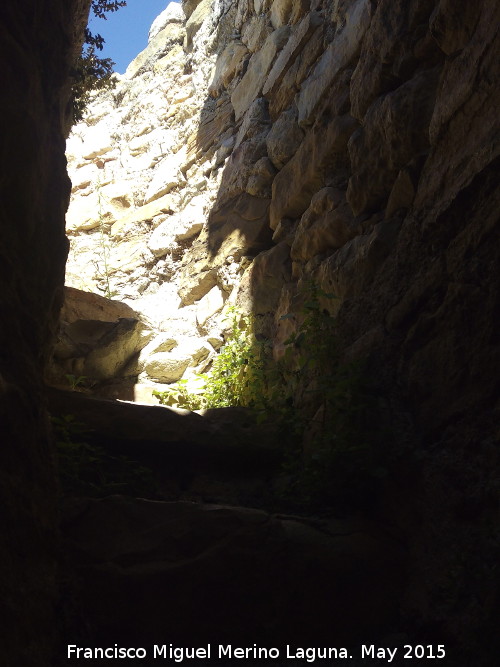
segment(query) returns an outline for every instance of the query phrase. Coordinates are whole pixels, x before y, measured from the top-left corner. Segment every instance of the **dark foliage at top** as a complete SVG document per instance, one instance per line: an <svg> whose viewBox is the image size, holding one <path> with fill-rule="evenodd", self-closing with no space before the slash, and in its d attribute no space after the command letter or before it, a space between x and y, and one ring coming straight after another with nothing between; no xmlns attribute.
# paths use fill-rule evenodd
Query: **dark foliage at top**
<svg viewBox="0 0 500 667"><path fill-rule="evenodd" d="M114 86L113 71L114 63L111 58L100 58L96 53L103 50L104 38L99 34L93 34L87 26L85 30L85 40L81 55L75 65L73 72L73 122L75 123L82 119L92 91ZM114 12L126 5L126 0L93 0L91 8L94 16L107 20L106 12Z"/></svg>

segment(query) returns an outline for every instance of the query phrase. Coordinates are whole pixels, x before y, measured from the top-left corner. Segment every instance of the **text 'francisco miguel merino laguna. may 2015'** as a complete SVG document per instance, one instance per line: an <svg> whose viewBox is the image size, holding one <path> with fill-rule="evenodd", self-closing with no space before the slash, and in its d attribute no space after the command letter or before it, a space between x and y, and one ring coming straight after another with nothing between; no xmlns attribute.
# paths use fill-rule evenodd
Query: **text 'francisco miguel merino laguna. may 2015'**
<svg viewBox="0 0 500 667"><path fill-rule="evenodd" d="M137 647L120 647L116 644L111 647L81 647L72 644L67 646L67 659L78 659L152 659L169 660L178 664L186 660L219 659L244 659L248 660L261 659L272 660L277 659L300 660L312 663L318 660L350 659L356 657L368 660L372 659L383 660L390 664L398 654L404 658L429 659L443 659L446 654L444 645L406 645L399 647L381 647L374 645L362 645L356 648L334 647L296 647L289 645L279 648L260 647L254 644L250 647L238 647L220 644L212 646L211 644L201 647L182 647L171 644L155 645L149 648Z"/></svg>

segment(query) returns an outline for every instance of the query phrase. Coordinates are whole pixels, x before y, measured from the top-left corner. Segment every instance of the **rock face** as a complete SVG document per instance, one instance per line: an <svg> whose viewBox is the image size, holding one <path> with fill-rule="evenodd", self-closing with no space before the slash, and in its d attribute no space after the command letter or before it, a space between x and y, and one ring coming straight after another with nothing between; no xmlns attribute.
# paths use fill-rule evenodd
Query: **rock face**
<svg viewBox="0 0 500 667"><path fill-rule="evenodd" d="M64 216L70 192L64 157L64 133L68 123L69 73L74 54L79 51L90 0L77 0L69 4L63 0L36 0L32 2L3 2L0 11L0 53L5 91L0 109L1 132L0 225L0 307L2 312L0 374L0 497L2 524L0 547L0 602L2 622L2 663L13 666L46 667L54 664L52 650L57 629L54 621L56 532L56 488L51 437L43 385L44 366L50 356L62 299L67 243L64 231Z"/></svg>
<svg viewBox="0 0 500 667"><path fill-rule="evenodd" d="M112 635L118 642L153 646L168 626L169 641L187 642L196 628L197 645L214 641L242 646L279 646L282 656L292 636L297 645L311 646L322 640L328 646L340 641L354 641L386 623L394 613L394 591L399 581L400 546L390 537L361 522L309 522L289 516L273 516L261 511L240 508L190 503L166 503L122 498L116 495L99 501L81 500L69 505L65 520L66 541L85 583L84 601L86 617L100 629L95 639L99 645Z"/></svg>
<svg viewBox="0 0 500 667"><path fill-rule="evenodd" d="M176 11L155 23L147 49L132 63L114 91L95 98L87 122L76 127L67 145L74 194L68 218L72 252L67 275L72 286L91 290L109 281L116 295L149 317L158 339L140 369L144 380L165 381L195 366L174 349L160 349L165 337L178 327L180 338L220 337L226 307L236 302L261 317L277 355L291 325L279 316L294 309L294 296L309 279L336 296L335 311L346 357L365 357L390 404L404 405L429 457L416 503L425 528L410 527L415 581L427 571L425 588L429 607L436 610L427 621L458 637L469 612L449 616L436 602L440 571L458 569L445 534L451 530L471 569L480 552L466 526L448 528L449 516L487 507L495 485L491 475L498 418L498 368L500 350L493 323L498 305L498 163L500 132L498 113L498 3L493 0L453 3L443 0L379 0L234 2L182 2L186 19L180 24ZM444 500L438 490L457 475L467 502L454 491ZM418 545L417 532L423 544L432 544L434 570ZM407 604L426 616L425 603L416 595ZM472 450L476 467L471 471L465 462ZM461 635L468 642L475 630Z"/></svg>
<svg viewBox="0 0 500 667"><path fill-rule="evenodd" d="M55 346L50 370L47 376L51 383L64 385L68 378L74 384L80 379L89 382L110 380L125 375L127 367L147 344L152 335L148 328L140 321L133 309L121 302L109 300L102 296L65 287L65 299L61 313L60 326L58 340Z"/></svg>

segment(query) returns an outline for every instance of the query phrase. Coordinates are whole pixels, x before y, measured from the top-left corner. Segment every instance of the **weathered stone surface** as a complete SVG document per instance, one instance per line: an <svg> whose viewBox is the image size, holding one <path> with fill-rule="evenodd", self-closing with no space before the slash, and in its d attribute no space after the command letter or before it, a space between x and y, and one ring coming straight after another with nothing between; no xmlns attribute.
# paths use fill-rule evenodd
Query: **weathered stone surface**
<svg viewBox="0 0 500 667"><path fill-rule="evenodd" d="M379 528L360 522L312 522L286 516L274 517L262 511L216 505L200 505L185 502L167 503L128 499L117 496L101 500L76 501L67 509L64 530L66 543L77 563L77 569L82 585L85 613L99 630L96 640L111 634L119 643L125 637L129 643L153 643L167 623L170 637L174 642L188 640L192 626L196 625L200 643L208 641L217 633L219 641L248 646L257 632L263 644L284 646L289 636L298 642L354 640L385 622L393 614L400 587L400 547ZM136 610L133 619L126 612L131 606Z"/></svg>
<svg viewBox="0 0 500 667"><path fill-rule="evenodd" d="M327 292L329 278L345 298L336 302L340 351L348 359L361 355L376 382L381 411L388 410L396 435L397 473L390 469L384 499L370 509L399 528L411 562L406 574L403 615L382 629L449 638L449 645L459 647L451 659L455 666L492 664L480 651L497 641L498 596L492 574L498 556L495 543L498 449L498 282L498 31L500 6L492 0L453 3L435 0L384 0L369 3L374 15L353 57L336 71L334 52L348 28L356 38L356 28L343 15L360 6L359 2L310 2L324 13L326 26L291 63L269 102L271 122L294 105L294 95L320 99L310 121L315 123L325 102L330 107L322 131L339 116L357 118L374 182L364 171L361 145L353 138L353 162L325 158L330 149L311 151L305 172L307 196L284 204L289 216L279 219L280 239L293 246L299 218L319 190L332 185L344 191L350 176L367 184L367 197L353 179L349 191L355 210L374 211L362 219L363 234L347 242L325 263L321 254L298 260L304 281L318 274ZM3 331L0 393L4 441L1 488L9 546L0 550L7 589L4 635L18 650L2 646L2 659L8 665L54 665L45 647L53 626L47 596L52 574L48 543L54 514L43 486L54 496L47 462L50 457L41 386L41 370L59 303L65 245L61 216L68 193L62 156L61 111L65 106L72 36L65 22L82 4L52 1L30 7L37 21L29 23L19 3L2 3L1 44L8 95L2 109L2 186L2 313L9 326ZM256 11L263 13L260 36L269 25L271 2L213 2L186 58L179 42L158 52L92 107L89 128L110 121L117 146L85 161L83 155L69 155L72 167L92 165L107 175L103 188L124 171L131 205L143 203L153 167L171 151L176 152L196 137L201 107L217 101L206 93L217 56ZM147 295L139 300L167 332L174 316L184 323L187 335L196 329L194 306L164 312L166 291L176 292L182 247L172 265L148 252L146 240L163 218L125 231L121 265L126 268L125 253L142 245L145 254L119 286L121 297L139 286ZM186 165L186 182L173 194L178 212L196 195L207 194L207 212L215 200L238 131L228 122L218 138L215 119L201 147L197 144ZM391 116L373 121L388 96L412 94L410 82L435 70L436 86L426 123L409 121L401 128L402 112L397 110L393 133ZM230 255L202 273L229 294L252 259L247 255L233 262ZM71 234L85 249L82 277L95 260L97 232ZM295 274L283 288L277 313L294 312ZM101 412L100 421L122 421L119 441L132 426L109 402ZM93 166L76 183L81 196L92 191ZM283 190L301 185L297 175L274 191L283 206ZM151 413L142 413L135 431L143 431ZM22 573L10 555L24 553ZM203 444L186 454L198 463ZM457 573L461 586L448 585L450 573ZM185 421L167 437L180 438ZM330 640L333 615L325 607ZM320 62L333 64L331 71L320 72ZM233 78L226 89L231 93L240 81ZM28 591L19 607L19 589ZM227 446L218 463L232 453ZM196 271L188 261L181 270ZM240 437L231 430L232 446ZM269 250L265 243L254 252ZM115 618L110 604L109 623Z"/></svg>
<svg viewBox="0 0 500 667"><path fill-rule="evenodd" d="M137 313L128 305L120 301L109 299L94 293L86 292L65 285L64 292L64 301L60 315L60 321L70 324L78 320L95 320L99 321L112 322L121 318L133 318L137 317Z"/></svg>
<svg viewBox="0 0 500 667"><path fill-rule="evenodd" d="M217 206L219 207L225 204L229 200L246 191L248 181L252 173L257 162L263 158L267 157L266 135L268 128L267 126L264 133L252 136L232 151L221 179L220 185L217 198Z"/></svg>
<svg viewBox="0 0 500 667"><path fill-rule="evenodd" d="M101 279L105 282L116 272L120 272L129 273L141 266L144 262L144 244L141 235L135 235L121 241L106 251L107 255L106 264L102 260L99 270Z"/></svg>
<svg viewBox="0 0 500 667"><path fill-rule="evenodd" d="M290 253L292 260L306 261L318 255L340 248L357 235L362 232L362 227L353 217L350 207L345 201L344 192L331 188L326 188L321 190L312 198L310 206L302 216L294 237Z"/></svg>
<svg viewBox="0 0 500 667"><path fill-rule="evenodd" d="M141 358L147 359L152 354L160 352L170 352L178 343L177 339L172 337L172 334L168 333L161 333L154 337L141 351L140 359Z"/></svg>
<svg viewBox="0 0 500 667"><path fill-rule="evenodd" d="M297 65L295 77L295 84L300 87L311 71L311 68L322 54L325 48L326 36L326 30L327 26L324 21L317 27L308 40L307 47L302 50L296 59Z"/></svg>
<svg viewBox="0 0 500 667"><path fill-rule="evenodd" d="M113 145L114 143L110 135L109 127L103 124L99 124L95 126L86 134L81 151L85 160L92 160L105 154L113 149Z"/></svg>
<svg viewBox="0 0 500 667"><path fill-rule="evenodd" d="M260 14L268 11L270 8L272 4L273 0L253 0L254 9L256 14Z"/></svg>
<svg viewBox="0 0 500 667"><path fill-rule="evenodd" d="M282 242L269 250L259 254L245 274L242 279L236 300L236 305L244 312L260 315L266 315L275 311L279 298L282 286L291 280L290 246Z"/></svg>
<svg viewBox="0 0 500 667"><path fill-rule="evenodd" d="M229 84L241 71L249 52L246 46L240 42L234 41L227 46L217 60L214 74L208 90L212 96L217 97L223 89L227 88Z"/></svg>
<svg viewBox="0 0 500 667"><path fill-rule="evenodd" d="M191 207L187 207L180 213L170 216L156 228L149 238L148 243L148 247L156 257L161 257L175 249L179 241L189 239L200 232L204 223L203 202L193 202Z"/></svg>
<svg viewBox="0 0 500 667"><path fill-rule="evenodd" d="M410 162L414 156L426 151L429 144L429 125L435 99L438 71L434 69L429 71L421 72L391 93L378 99L372 106L365 117L362 129L354 134L349 144L352 172L347 192L347 198L355 215L365 212L372 212L384 206L395 181L399 170Z"/></svg>
<svg viewBox="0 0 500 667"><path fill-rule="evenodd" d="M175 46L182 43L185 38L185 31L184 26L178 23L169 23L149 41L148 46L128 65L125 75L129 80L140 75L147 67L152 65L152 61L158 58L158 55L164 55Z"/></svg>
<svg viewBox="0 0 500 667"><path fill-rule="evenodd" d="M2 3L0 10L0 54L3 94L0 109L0 120L3 130L0 136L0 285L0 308L5 325L0 328L0 411L1 437L0 458L0 503L2 515L0 550L2 637L1 660L6 665L32 667L51 667L60 636L55 609L59 598L57 562L59 550L57 523L58 486L55 478L53 442L47 411L43 376L57 329L58 312L63 302L64 267L68 245L64 232L64 216L70 192L64 157L65 135L70 124L70 71L80 48L89 7L89 1L36 0L29 5L12 2Z"/></svg>
<svg viewBox="0 0 500 667"><path fill-rule="evenodd" d="M198 303L197 306L196 315L197 321L200 326L204 326L209 319L223 308L224 302L224 298L223 293L218 286L214 286Z"/></svg>
<svg viewBox="0 0 500 667"><path fill-rule="evenodd" d="M210 216L207 229L207 244L210 255L214 259L218 254L225 258L230 255L234 257L249 254L256 254L268 244L269 233L267 229L269 201L243 194Z"/></svg>
<svg viewBox="0 0 500 667"><path fill-rule="evenodd" d="M250 173L246 187L246 192L249 194L257 197L269 199L272 195L272 183L277 172L269 158L263 157L255 163Z"/></svg>
<svg viewBox="0 0 500 667"><path fill-rule="evenodd" d="M192 270L191 276L185 274L180 282L179 293L182 305L190 305L203 298L217 283L217 272L216 268L203 268L206 264L204 259L194 254L196 250L195 248L189 257Z"/></svg>
<svg viewBox="0 0 500 667"><path fill-rule="evenodd" d="M170 332L159 334L141 350L134 364L130 365L129 370L133 369L140 374L139 379L141 383L152 381L158 383L171 384L181 379L189 367L196 369L199 373L204 371L206 364L202 364L208 357L214 353L214 349L206 340L193 337L186 337L184 332L178 330L173 320Z"/></svg>
<svg viewBox="0 0 500 667"><path fill-rule="evenodd" d="M310 8L310 3L305 0L274 0L271 5L270 10L270 21L275 29L288 24L294 24L303 17Z"/></svg>
<svg viewBox="0 0 500 667"><path fill-rule="evenodd" d="M436 41L441 49L448 55L452 55L464 48L471 38L477 25L480 15L480 5L476 3L460 2L453 3L448 0L442 0L436 8L432 15L430 23L430 30L433 37Z"/></svg>
<svg viewBox="0 0 500 667"><path fill-rule="evenodd" d="M327 176L331 170L345 170L347 163L347 141L357 126L357 122L351 116L347 115L342 117L319 121L306 136L300 147L292 158L279 173L273 183L273 197L270 210L270 220L271 228L275 229L280 220L285 217L298 217L306 210L314 193L326 185Z"/></svg>
<svg viewBox="0 0 500 667"><path fill-rule="evenodd" d="M250 58L247 70L231 96L231 101L235 110L235 114L236 120L239 120L252 103L255 98L259 97L271 66L278 52L286 43L288 39L290 31L289 27L283 26L269 35L261 49Z"/></svg>
<svg viewBox="0 0 500 667"><path fill-rule="evenodd" d="M337 312L345 299L363 292L364 288L369 285L375 275L395 245L400 225L400 221L378 222L370 234L358 236L347 243L330 257L324 261L314 273L314 278L324 291L329 294L333 294L336 298L331 304Z"/></svg>
<svg viewBox="0 0 500 667"><path fill-rule="evenodd" d="M235 150L240 146L242 142L256 136L266 134L269 129L270 121L267 106L267 101L262 97L258 97L250 106L246 112L240 124L234 145Z"/></svg>
<svg viewBox="0 0 500 667"><path fill-rule="evenodd" d="M279 86L288 68L293 62L298 53L302 50L317 27L322 23L322 19L319 13L315 12L309 12L297 26L293 28L288 41L281 51L272 68L263 87L263 95L268 97L272 95Z"/></svg>
<svg viewBox="0 0 500 667"><path fill-rule="evenodd" d="M352 115L361 121L370 106L376 98L393 90L405 80L411 78L417 67L430 69L436 62L437 49L425 36L431 11L436 4L433 0L419 0L409 3L399 0L395 3L385 0L378 4L367 32L356 68L352 78L351 87Z"/></svg>
<svg viewBox="0 0 500 667"><path fill-rule="evenodd" d="M276 90L274 95L269 99L269 114L274 121L283 112L293 106L299 90L297 83L297 77L300 66L302 53L289 65L279 86Z"/></svg>
<svg viewBox="0 0 500 667"><path fill-rule="evenodd" d="M228 471L240 475L245 474L251 470L267 474L282 462L283 453L277 448L273 424L265 423L257 426L251 412L243 408L228 408L207 410L199 413L157 406L144 406L107 400L88 396L81 393L48 388L51 414L72 414L89 429L88 436L105 445L109 451L116 451L116 444L123 451L128 450L132 454L166 463L168 468L177 464L183 468L201 470L210 462L210 467Z"/></svg>
<svg viewBox="0 0 500 667"><path fill-rule="evenodd" d="M399 172L392 188L387 204L385 212L386 217L390 218L399 211L404 210L408 210L413 202L415 195L415 180L408 169L404 169Z"/></svg>
<svg viewBox="0 0 500 667"><path fill-rule="evenodd" d="M292 109L281 114L273 124L271 129L266 138L267 151L270 158L276 168L280 169L287 163L297 150L304 137L304 133L298 125L296 111Z"/></svg>
<svg viewBox="0 0 500 667"><path fill-rule="evenodd" d="M67 213L66 220L67 228L69 232L89 231L97 227L108 228L117 220L127 214L134 202L126 183L109 183L101 186L98 178L91 185L95 190L87 191L80 197L73 199Z"/></svg>
<svg viewBox="0 0 500 667"><path fill-rule="evenodd" d="M341 69L345 68L356 56L361 48L362 40L371 20L371 5L369 0L357 0L346 10L344 27L326 50L311 74L303 84L297 104L299 111L299 123L305 126L310 125L314 121L316 112L322 99L329 90L335 78Z"/></svg>
<svg viewBox="0 0 500 667"><path fill-rule="evenodd" d="M180 4L175 2L170 2L164 11L159 14L152 24L148 34L148 42L152 39L170 23L183 23L185 18L183 10Z"/></svg>
<svg viewBox="0 0 500 667"><path fill-rule="evenodd" d="M201 115L194 141L194 146L188 145L189 153L195 155L200 151L207 152L211 146L218 143L227 131L231 129L234 123L233 110L228 96L222 96L212 108L208 108L205 104L204 113Z"/></svg>
<svg viewBox="0 0 500 667"><path fill-rule="evenodd" d="M190 356L182 350L175 349L170 352L157 352L149 356L144 365L144 369L148 377L156 381L167 383L174 383L182 377L190 362Z"/></svg>
<svg viewBox="0 0 500 667"><path fill-rule="evenodd" d="M199 30L203 22L207 16L210 9L210 0L201 0L201 2L197 2L194 11L191 12L186 22L185 29L186 33L184 41L184 48L188 51L192 49L193 41L194 37Z"/></svg>
<svg viewBox="0 0 500 667"><path fill-rule="evenodd" d="M157 166L144 198L144 205L167 194L173 189L185 184L185 178L181 170L186 160L186 150L181 150L176 153L165 157Z"/></svg>
<svg viewBox="0 0 500 667"><path fill-rule="evenodd" d="M272 31L272 28L266 15L260 14L255 16L251 16L249 20L244 23L241 33L241 39L249 51L253 53L259 50Z"/></svg>
<svg viewBox="0 0 500 667"><path fill-rule="evenodd" d="M181 4L183 12L188 19L199 4L200 4L201 0L182 0Z"/></svg>
<svg viewBox="0 0 500 667"><path fill-rule="evenodd" d="M135 208L127 213L113 224L110 231L111 237L119 238L124 235L129 227L133 227L137 223L150 220L163 213L173 213L175 206L173 198L169 194L154 200L148 204Z"/></svg>
<svg viewBox="0 0 500 667"><path fill-rule="evenodd" d="M65 328L65 334L83 353L79 363L75 362L69 371L76 376L84 376L90 380L105 380L117 377L121 374L129 360L143 347L147 344L150 335L138 320L131 318L121 318L116 322L102 322L90 320L77 320Z"/></svg>
<svg viewBox="0 0 500 667"><path fill-rule="evenodd" d="M269 222L269 200L253 197L247 194L243 194L226 204L221 208L211 214L207 225L182 261L190 269L184 272L179 291L183 303L187 305L203 297L216 284L217 268L223 266L228 258L238 261L242 256L256 254L268 246L270 241Z"/></svg>
<svg viewBox="0 0 500 667"><path fill-rule="evenodd" d="M66 219L67 226L69 231L88 231L99 226L100 222L111 224L115 223L116 217L115 212L106 207L105 211L101 206L101 211L99 215L99 200L96 194L86 196L84 202L79 202L78 207L74 206L68 211Z"/></svg>

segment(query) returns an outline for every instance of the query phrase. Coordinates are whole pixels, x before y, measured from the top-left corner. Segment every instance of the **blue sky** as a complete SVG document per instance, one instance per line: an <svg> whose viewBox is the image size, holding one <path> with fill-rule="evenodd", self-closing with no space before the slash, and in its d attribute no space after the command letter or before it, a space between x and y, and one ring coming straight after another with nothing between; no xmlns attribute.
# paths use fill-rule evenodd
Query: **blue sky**
<svg viewBox="0 0 500 667"><path fill-rule="evenodd" d="M146 47L149 29L155 18L170 4L169 0L127 0L127 6L113 13L108 12L106 21L92 16L89 24L90 30L103 36L106 42L103 50L100 54L101 57L110 57L116 64L114 70L123 74L129 63Z"/></svg>

